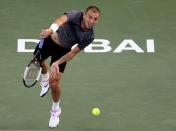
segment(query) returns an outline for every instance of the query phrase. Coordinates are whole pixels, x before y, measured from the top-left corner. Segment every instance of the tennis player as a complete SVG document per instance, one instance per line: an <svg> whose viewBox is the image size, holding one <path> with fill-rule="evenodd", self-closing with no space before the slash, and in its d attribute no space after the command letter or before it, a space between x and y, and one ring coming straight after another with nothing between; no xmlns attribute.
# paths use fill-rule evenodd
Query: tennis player
<svg viewBox="0 0 176 131"><path fill-rule="evenodd" d="M72 59L83 49L91 43L94 39L94 35L93 26L98 22L100 15L100 11L98 7L94 6L89 6L84 12L73 10L67 12L62 15L62 16L55 20L53 24L51 24L50 28L42 30L40 34L41 38L45 38L44 39L43 47L40 50L41 56L42 74L41 87L42 87L40 95L42 98L48 91L51 87L51 91L53 103L51 111L51 116L49 122L49 127L52 128L56 127L59 123L59 116L61 112L61 108L59 104L60 102L61 90L60 81L65 69L66 63ZM50 74L48 71L48 66L45 60L50 56L51 56L50 69ZM39 48L39 45L35 48L34 55ZM76 44L78 45L73 48L71 47Z"/></svg>

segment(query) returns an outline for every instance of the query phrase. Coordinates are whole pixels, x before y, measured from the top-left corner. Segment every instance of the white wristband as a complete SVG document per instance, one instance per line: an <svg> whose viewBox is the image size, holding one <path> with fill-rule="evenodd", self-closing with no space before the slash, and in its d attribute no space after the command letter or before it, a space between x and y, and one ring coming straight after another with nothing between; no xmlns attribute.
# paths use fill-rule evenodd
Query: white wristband
<svg viewBox="0 0 176 131"><path fill-rule="evenodd" d="M53 32L56 32L58 30L59 26L57 24L53 23L50 27L51 30L52 28Z"/></svg>

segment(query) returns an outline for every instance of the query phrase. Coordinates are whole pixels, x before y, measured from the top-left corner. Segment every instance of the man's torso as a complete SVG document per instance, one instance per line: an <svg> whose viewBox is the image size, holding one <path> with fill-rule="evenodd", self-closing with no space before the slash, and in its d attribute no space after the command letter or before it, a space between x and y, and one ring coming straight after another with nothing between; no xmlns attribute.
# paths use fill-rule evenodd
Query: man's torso
<svg viewBox="0 0 176 131"><path fill-rule="evenodd" d="M92 42L94 38L94 33L92 28L86 31L82 30L81 26L81 22L83 18L83 13L78 11L74 11L74 10L67 13L66 14L68 17L68 22L63 25L60 27L59 28L57 32L59 39L61 45L66 48L71 48L73 45L79 43L77 44L81 47L79 48L83 48Z"/></svg>

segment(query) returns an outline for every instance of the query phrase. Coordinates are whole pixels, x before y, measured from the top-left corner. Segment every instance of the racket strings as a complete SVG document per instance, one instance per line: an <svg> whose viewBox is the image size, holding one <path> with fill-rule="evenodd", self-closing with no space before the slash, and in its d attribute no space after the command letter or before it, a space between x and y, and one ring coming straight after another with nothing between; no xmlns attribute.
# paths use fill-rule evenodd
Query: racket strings
<svg viewBox="0 0 176 131"><path fill-rule="evenodd" d="M24 78L27 83L27 81L30 82L35 81L38 77L40 74L40 67L38 63L32 63L28 68Z"/></svg>
<svg viewBox="0 0 176 131"><path fill-rule="evenodd" d="M38 51L34 54L33 58L28 64L25 69L23 77L23 84L27 87L32 87L36 84L40 77L42 69L41 66L41 55L40 50L36 50ZM40 42L43 43L43 41Z"/></svg>

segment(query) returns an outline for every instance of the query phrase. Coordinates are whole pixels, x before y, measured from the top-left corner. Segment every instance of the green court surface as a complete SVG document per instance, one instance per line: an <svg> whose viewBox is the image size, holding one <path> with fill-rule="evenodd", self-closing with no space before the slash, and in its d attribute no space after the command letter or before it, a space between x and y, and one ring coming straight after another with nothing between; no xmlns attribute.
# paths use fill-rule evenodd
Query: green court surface
<svg viewBox="0 0 176 131"><path fill-rule="evenodd" d="M17 39L38 39L40 31L44 28L48 27L54 20L66 11L73 9L82 10L91 5L96 5L101 9L102 13L101 19L95 29L95 39L105 39L110 41L111 51L103 53L86 53L83 51L73 60L68 63L67 67L62 79L62 98L61 102L62 112L59 126L52 130L65 131L172 131L176 130L176 42L176 1L174 0L85 0L0 0L0 58L0 130L49 130L48 125L50 115L51 101L50 91L45 98L39 98L40 84L36 85L34 88L28 89L23 86L22 80L24 68L26 64L31 57L33 53L21 53L17 52ZM126 39L132 39L145 53L138 53L133 50L124 50L120 53L112 52ZM155 52L151 53L147 53L146 42L149 39L154 39ZM97 117L92 116L90 112L93 107L100 107L102 114Z"/></svg>

